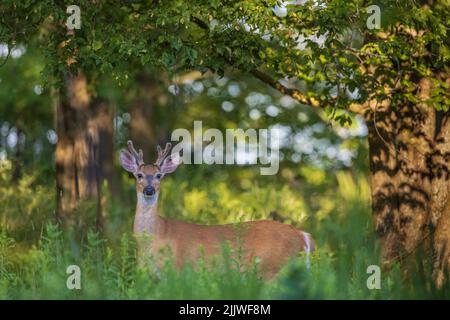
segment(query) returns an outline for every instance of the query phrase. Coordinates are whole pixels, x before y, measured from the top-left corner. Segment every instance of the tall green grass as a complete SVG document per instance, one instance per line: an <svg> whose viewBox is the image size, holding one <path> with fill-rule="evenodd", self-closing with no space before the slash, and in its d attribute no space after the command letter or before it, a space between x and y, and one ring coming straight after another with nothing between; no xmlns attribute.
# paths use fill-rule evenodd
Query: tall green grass
<svg viewBox="0 0 450 320"><path fill-rule="evenodd" d="M223 223L272 218L275 211L277 218L310 232L316 240L318 250L312 255L310 269L306 267L304 253L292 259L274 280L269 282L261 279L257 264L243 272L239 271L239 261L232 261L230 249L226 247L212 266L206 266L201 258L195 268L187 266L181 270L174 269L169 256L163 267L157 274L151 259L145 267L137 265L135 240L130 232L134 213L132 188L127 191L131 200L125 204L116 203L106 196L107 221L106 232L100 235L88 227L82 230L64 231L52 221L54 211L51 185L31 188L33 179L28 177L17 186L11 186L7 179L8 168L4 166L0 171L0 196L2 207L0 230L0 299L375 299L450 298L450 290L448 284L440 290L434 288L430 270L419 267L407 278L396 264L390 270L381 270L381 290L368 290L366 283L369 276L366 271L369 265L381 265L380 250L373 228L370 207L369 187L365 179L346 172L338 172L330 176L314 170L303 170L302 186L288 188L286 182L260 183L256 180L242 186L225 183L221 176L213 176L201 183L192 179L192 184L182 175L164 181L161 208L162 215L203 223ZM69 290L65 284L69 276L66 272L68 265L78 265L81 270L81 290Z"/></svg>

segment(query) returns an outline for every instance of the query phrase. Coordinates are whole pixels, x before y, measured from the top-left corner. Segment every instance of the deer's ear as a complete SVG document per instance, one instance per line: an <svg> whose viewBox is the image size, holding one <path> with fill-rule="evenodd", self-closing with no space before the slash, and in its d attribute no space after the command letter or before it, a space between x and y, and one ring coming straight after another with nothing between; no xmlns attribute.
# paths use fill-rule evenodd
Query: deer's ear
<svg viewBox="0 0 450 320"><path fill-rule="evenodd" d="M177 153L175 153L166 158L161 166L161 172L165 174L174 172L180 163L181 162L180 155Z"/></svg>
<svg viewBox="0 0 450 320"><path fill-rule="evenodd" d="M123 149L120 153L120 162L122 166L125 170L129 172L134 173L138 170L138 168L136 160L128 151L124 150Z"/></svg>

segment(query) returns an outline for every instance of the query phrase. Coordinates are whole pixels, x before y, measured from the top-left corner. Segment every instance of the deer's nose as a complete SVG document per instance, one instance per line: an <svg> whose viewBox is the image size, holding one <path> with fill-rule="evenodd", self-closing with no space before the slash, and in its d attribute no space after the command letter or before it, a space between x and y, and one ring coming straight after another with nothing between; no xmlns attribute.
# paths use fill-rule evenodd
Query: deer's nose
<svg viewBox="0 0 450 320"><path fill-rule="evenodd" d="M143 193L146 196L151 196L155 194L155 190L154 187L150 186L148 186L144 188Z"/></svg>

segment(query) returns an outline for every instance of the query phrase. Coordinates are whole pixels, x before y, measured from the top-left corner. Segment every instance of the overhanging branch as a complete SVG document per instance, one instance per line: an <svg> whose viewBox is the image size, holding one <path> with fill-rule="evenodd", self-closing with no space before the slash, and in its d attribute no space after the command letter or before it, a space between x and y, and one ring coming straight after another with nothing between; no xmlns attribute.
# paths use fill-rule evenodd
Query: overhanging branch
<svg viewBox="0 0 450 320"><path fill-rule="evenodd" d="M322 108L327 105L334 105L334 99L331 101L319 101L313 97L309 97L297 89L289 88L280 83L280 82L269 75L255 68L249 72L261 81L285 95L289 95L291 97L295 100L303 104L308 105L315 108ZM353 103L348 106L348 110L354 113L362 114L366 108L362 104ZM208 24L196 17L192 17L192 21L198 26L202 29L209 30ZM222 55L220 56L231 66L235 67L235 64L229 59Z"/></svg>
<svg viewBox="0 0 450 320"><path fill-rule="evenodd" d="M268 85L277 90L281 93L290 96L299 102L303 104L309 105L313 107L320 107L319 101L313 98L308 97L300 91L296 89L289 88L283 85L278 81L266 74L262 72L257 69L253 69L250 73L257 78Z"/></svg>

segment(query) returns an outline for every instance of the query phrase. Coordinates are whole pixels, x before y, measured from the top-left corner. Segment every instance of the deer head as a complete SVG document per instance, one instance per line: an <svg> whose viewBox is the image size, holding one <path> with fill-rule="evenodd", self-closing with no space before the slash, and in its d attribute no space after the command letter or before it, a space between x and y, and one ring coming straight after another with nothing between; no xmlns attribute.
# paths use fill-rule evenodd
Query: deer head
<svg viewBox="0 0 450 320"><path fill-rule="evenodd" d="M120 153L120 162L123 168L134 175L136 179L136 191L139 199L143 199L147 203L153 203L157 200L159 193L161 179L167 174L175 171L180 163L180 157L178 153L169 155L171 143L167 143L163 150L159 145L157 148L158 157L154 164L145 164L143 158L143 153L141 149L137 152L134 147L132 141L128 141L128 150L123 149Z"/></svg>

